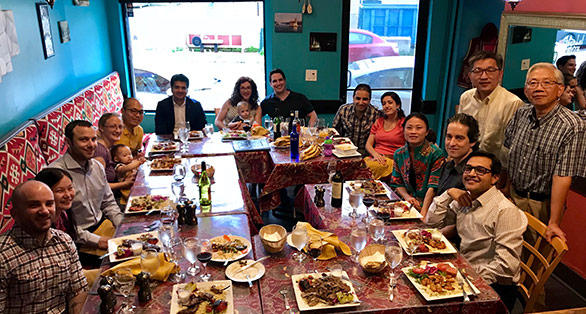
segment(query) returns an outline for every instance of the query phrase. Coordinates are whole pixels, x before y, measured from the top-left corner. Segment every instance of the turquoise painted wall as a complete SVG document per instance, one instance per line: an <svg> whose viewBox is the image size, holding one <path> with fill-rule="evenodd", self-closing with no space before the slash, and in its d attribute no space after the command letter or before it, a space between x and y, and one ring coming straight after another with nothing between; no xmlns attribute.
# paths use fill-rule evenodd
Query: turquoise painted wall
<svg viewBox="0 0 586 314"><path fill-rule="evenodd" d="M512 36L509 36L509 41L507 47L505 65L505 70L503 78L503 86L509 89L523 88L524 86L527 70L521 70L521 65L522 59L531 59L531 65L542 62L552 63L554 52L554 48L556 39L557 29L552 29L532 27L532 38L530 42L524 43L511 44Z"/></svg>
<svg viewBox="0 0 586 314"><path fill-rule="evenodd" d="M275 1L265 1L266 47L270 47L266 50L267 88L267 93L271 93L272 89L268 85L269 80L268 73L272 68L281 68L286 74L288 87L293 90L304 93L309 99L322 100L336 100L340 99L339 79L341 54L341 26L342 1L326 0L312 2L313 11L311 15L303 14L303 31L299 33L275 33L273 25L275 13L301 13L301 2L295 1ZM309 32L326 32L337 33L337 50L333 52L317 52L309 51ZM317 69L317 82L305 82L305 69Z"/></svg>
<svg viewBox="0 0 586 314"><path fill-rule="evenodd" d="M2 10L10 10L14 12L17 33L20 49L20 54L12 58L14 71L2 77L3 81L0 85L0 108L4 111L0 118L0 135L4 135L28 119L84 88L112 71L112 58L108 33L104 31L108 26L107 12L103 1L92 1L89 7L73 6L72 1L56 1L54 8L49 12L55 52L55 56L45 60L43 54L34 0L1 0L0 5ZM65 44L60 43L57 21L68 20L70 29L71 41Z"/></svg>

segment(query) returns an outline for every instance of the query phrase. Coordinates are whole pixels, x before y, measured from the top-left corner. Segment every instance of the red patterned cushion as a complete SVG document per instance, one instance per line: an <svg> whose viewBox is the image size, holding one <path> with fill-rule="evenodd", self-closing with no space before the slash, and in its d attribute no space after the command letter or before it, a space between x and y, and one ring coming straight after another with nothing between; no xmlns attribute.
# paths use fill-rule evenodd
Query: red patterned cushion
<svg viewBox="0 0 586 314"><path fill-rule="evenodd" d="M65 121L63 113L62 115L61 107L55 111L51 112L46 116L36 121L39 134L39 145L43 156L49 165L50 164L62 155L67 150L67 146L64 134L63 133L65 127L69 121Z"/></svg>
<svg viewBox="0 0 586 314"><path fill-rule="evenodd" d="M31 124L0 148L0 179L2 214L0 222L0 233L7 231L12 225L12 219L10 215L10 210L12 206L10 198L15 187L22 182L35 176L46 163L40 152L37 127L35 124Z"/></svg>

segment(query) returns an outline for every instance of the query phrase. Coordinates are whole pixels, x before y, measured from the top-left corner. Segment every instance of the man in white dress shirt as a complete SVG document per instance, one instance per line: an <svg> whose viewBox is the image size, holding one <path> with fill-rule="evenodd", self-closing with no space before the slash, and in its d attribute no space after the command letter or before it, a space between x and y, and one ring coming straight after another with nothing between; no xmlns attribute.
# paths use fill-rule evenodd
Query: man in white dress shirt
<svg viewBox="0 0 586 314"><path fill-rule="evenodd" d="M523 105L523 101L518 97L504 88L499 84L502 79L503 73L503 60L501 56L492 52L480 51L472 56L469 61L470 70L469 75L473 88L463 93L460 98L458 112L468 114L472 116L478 121L480 132L479 142L480 144L479 149L488 152L493 152L504 163L505 167L508 165L508 150L503 147L505 128L518 108Z"/></svg>
<svg viewBox="0 0 586 314"><path fill-rule="evenodd" d="M494 154L480 151L472 153L463 169L463 181L466 191L453 188L434 198L426 217L426 224L433 225L444 223L448 211L455 212L457 232L461 238L460 252L470 263L481 277L490 284L510 311L513 307L516 299L517 283L520 277L520 257L522 248L523 236L527 226L527 219L524 213L502 194L495 186L502 168L501 164Z"/></svg>

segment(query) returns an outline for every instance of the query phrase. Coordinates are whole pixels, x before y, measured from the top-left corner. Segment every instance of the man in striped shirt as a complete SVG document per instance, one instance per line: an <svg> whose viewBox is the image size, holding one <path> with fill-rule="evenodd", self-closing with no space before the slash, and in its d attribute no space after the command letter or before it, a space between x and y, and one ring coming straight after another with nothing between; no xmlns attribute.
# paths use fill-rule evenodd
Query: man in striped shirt
<svg viewBox="0 0 586 314"><path fill-rule="evenodd" d="M556 235L565 241L565 234L560 227L567 194L571 185L572 176L584 175L586 155L584 147L585 129L584 121L571 111L559 104L559 98L564 90L563 74L550 63L537 63L528 70L525 86L525 93L531 103L519 108L506 128L504 146L510 149L509 156L509 174L511 185L511 195L516 205L539 219L547 225L546 236L548 241Z"/></svg>
<svg viewBox="0 0 586 314"><path fill-rule="evenodd" d="M522 248L523 236L527 226L527 219L524 213L501 193L495 186L502 169L501 163L493 153L479 151L472 152L463 170L463 182L466 190L451 188L439 196L435 197L426 216L426 223L432 225L445 223L450 224L454 222L446 221L448 211L455 212L457 232L461 239L460 249L462 254L470 263L484 280L492 286L510 311L514 306L517 288L516 284L520 277L520 256Z"/></svg>
<svg viewBox="0 0 586 314"><path fill-rule="evenodd" d="M27 181L16 188L13 193L13 206L11 213L15 223L12 229L0 237L0 313L80 313L86 297L87 282L81 267L74 243L70 237L64 232L51 228L52 221L55 211L53 193L49 187L38 181Z"/></svg>
<svg viewBox="0 0 586 314"><path fill-rule="evenodd" d="M371 96L371 89L369 85L365 84L360 84L355 87L353 98L353 103L342 105L338 110L333 121L333 127L337 130L340 135L349 137L354 145L358 147L358 151L365 156L369 155L365 149L365 145L370 134L371 128L374 123L379 116L379 110L370 104Z"/></svg>

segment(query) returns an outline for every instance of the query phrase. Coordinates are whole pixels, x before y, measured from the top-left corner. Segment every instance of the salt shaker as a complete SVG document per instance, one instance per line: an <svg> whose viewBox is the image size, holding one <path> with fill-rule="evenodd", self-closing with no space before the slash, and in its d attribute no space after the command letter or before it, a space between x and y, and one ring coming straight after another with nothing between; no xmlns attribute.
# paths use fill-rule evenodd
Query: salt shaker
<svg viewBox="0 0 586 314"><path fill-rule="evenodd" d="M324 197L325 191L323 187L324 186L315 186L314 189L315 189L315 193L314 202L317 207L324 207L325 205Z"/></svg>

